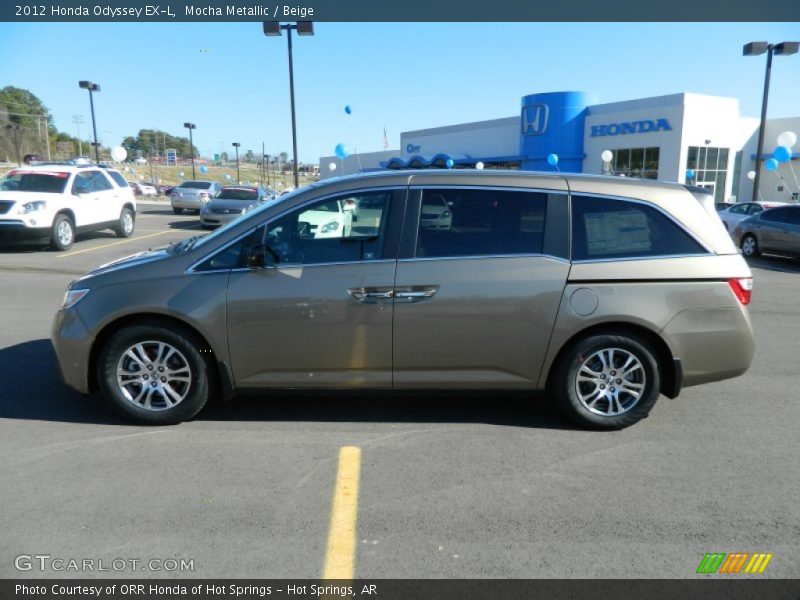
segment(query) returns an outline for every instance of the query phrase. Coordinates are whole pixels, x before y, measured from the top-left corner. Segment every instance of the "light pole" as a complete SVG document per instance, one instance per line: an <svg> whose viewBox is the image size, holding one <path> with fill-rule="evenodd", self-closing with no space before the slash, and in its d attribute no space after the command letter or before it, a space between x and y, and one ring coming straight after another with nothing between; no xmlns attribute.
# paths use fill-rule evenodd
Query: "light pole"
<svg viewBox="0 0 800 600"><path fill-rule="evenodd" d="M96 123L93 102L93 92L100 92L100 85L89 81L79 81L79 87L83 89L87 89L89 93L93 133L93 144L95 151L96 163L100 163L99 156L99 147L97 137Z"/></svg>
<svg viewBox="0 0 800 600"><path fill-rule="evenodd" d="M756 166L752 198L752 202L757 202L761 170L760 163L763 148L771 71L773 54L778 55L789 55L797 53L800 48L800 42L783 42L776 44L765 42L751 42L743 46L743 56L755 56L767 53L766 69L760 122L756 156Z"/></svg>
<svg viewBox="0 0 800 600"><path fill-rule="evenodd" d="M241 145L241 144L237 142L233 142L231 145L235 147L236 157L236 161L237 181L237 185L241 184L240 177L239 162L239 158L238 149Z"/></svg>
<svg viewBox="0 0 800 600"><path fill-rule="evenodd" d="M294 180L295 188L299 187L299 179L298 172L296 124L294 89L292 43L292 30L296 30L298 35L303 36L310 36L314 35L313 28L313 22L309 21L299 21L294 24L286 23L285 25L275 21L263 22L263 31L266 36L280 36L283 29L287 31L289 69L292 127L293 149L293 160Z"/></svg>
<svg viewBox="0 0 800 600"><path fill-rule="evenodd" d="M5 127L13 136L18 165L21 166L20 151L19 147L18 134L20 128L19 124L7 124Z"/></svg>
<svg viewBox="0 0 800 600"><path fill-rule="evenodd" d="M182 125L189 130L190 144L190 149L192 172L192 179L195 179L195 171L193 139L192 131L197 127L194 123L186 122Z"/></svg>

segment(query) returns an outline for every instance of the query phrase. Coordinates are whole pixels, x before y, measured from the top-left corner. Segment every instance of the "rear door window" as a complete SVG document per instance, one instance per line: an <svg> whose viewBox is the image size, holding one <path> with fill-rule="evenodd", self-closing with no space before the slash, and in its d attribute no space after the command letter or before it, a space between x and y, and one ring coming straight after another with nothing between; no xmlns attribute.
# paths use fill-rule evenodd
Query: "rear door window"
<svg viewBox="0 0 800 600"><path fill-rule="evenodd" d="M578 261L587 261L620 258L643 258L664 256L708 254L704 248L674 221L652 206L632 201L579 195L572 195L572 212L573 238L572 259Z"/></svg>
<svg viewBox="0 0 800 600"><path fill-rule="evenodd" d="M108 175L115 181L118 186L122 188L129 187L127 182L124 178L119 172L115 171L107 171Z"/></svg>
<svg viewBox="0 0 800 600"><path fill-rule="evenodd" d="M416 258L432 258L535 254L541 254L544 240L544 225L548 197L546 193L520 190L460 189L442 189L436 188L423 190L417 239Z"/></svg>

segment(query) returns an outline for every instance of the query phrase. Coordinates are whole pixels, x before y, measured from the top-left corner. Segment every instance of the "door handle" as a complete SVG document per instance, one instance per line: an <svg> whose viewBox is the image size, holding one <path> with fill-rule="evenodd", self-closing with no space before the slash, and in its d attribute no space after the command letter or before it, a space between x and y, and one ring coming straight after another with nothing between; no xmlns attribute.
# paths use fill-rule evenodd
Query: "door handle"
<svg viewBox="0 0 800 600"><path fill-rule="evenodd" d="M412 303L432 298L438 290L440 286L412 286L408 288L402 288L399 290L395 291L394 296L396 300Z"/></svg>
<svg viewBox="0 0 800 600"><path fill-rule="evenodd" d="M390 288L352 288L347 290L348 294L356 301L364 303L376 303L380 300L388 300L393 298L393 290Z"/></svg>

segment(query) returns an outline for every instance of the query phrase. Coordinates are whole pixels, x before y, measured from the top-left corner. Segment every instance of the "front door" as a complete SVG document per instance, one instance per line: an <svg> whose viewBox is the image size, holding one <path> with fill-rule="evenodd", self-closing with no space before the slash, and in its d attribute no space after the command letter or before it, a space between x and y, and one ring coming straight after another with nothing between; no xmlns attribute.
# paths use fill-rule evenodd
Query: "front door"
<svg viewBox="0 0 800 600"><path fill-rule="evenodd" d="M391 228L400 226L399 219L392 218L392 206L404 203L405 191L380 190L333 196L304 205L266 224L254 234L266 245L277 264L265 269L237 269L232 271L228 288L227 313L230 356L237 386L243 388L292 387L298 388L335 387L375 388L392 387L392 294L396 264L396 235ZM354 223L342 206L351 199L359 208L358 221Z"/></svg>
<svg viewBox="0 0 800 600"><path fill-rule="evenodd" d="M394 381L397 388L513 388L530 389L536 387L569 269L567 249L567 193L469 188L430 188L415 192L419 208L411 232L417 239L410 245L404 238L403 249L413 254L398 261L395 295L394 335Z"/></svg>

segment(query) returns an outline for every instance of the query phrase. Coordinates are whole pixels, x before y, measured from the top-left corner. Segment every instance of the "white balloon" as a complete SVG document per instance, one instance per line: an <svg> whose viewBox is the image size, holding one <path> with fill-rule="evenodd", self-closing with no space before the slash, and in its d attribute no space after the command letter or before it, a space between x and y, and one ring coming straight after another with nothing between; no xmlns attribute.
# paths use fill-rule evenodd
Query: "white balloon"
<svg viewBox="0 0 800 600"><path fill-rule="evenodd" d="M747 174L747 178L751 180L754 180L756 175L756 172L751 170Z"/></svg>
<svg viewBox="0 0 800 600"><path fill-rule="evenodd" d="M480 170L484 169L484 163L482 162L477 162L475 166L476 170Z"/></svg>
<svg viewBox="0 0 800 600"><path fill-rule="evenodd" d="M790 148L794 146L797 142L797 136L794 132L790 131L783 131L777 138L777 142L778 146L785 146Z"/></svg>
<svg viewBox="0 0 800 600"><path fill-rule="evenodd" d="M613 152L609 150L604 150L601 154L601 158L603 162L608 163L610 163L613 158Z"/></svg>
<svg viewBox="0 0 800 600"><path fill-rule="evenodd" d="M117 146L112 149L110 153L113 160L117 162L123 162L127 157L127 153L126 149L120 146Z"/></svg>
<svg viewBox="0 0 800 600"><path fill-rule="evenodd" d="M328 166L330 171L334 171L336 170L337 166L335 162L331 162Z"/></svg>

